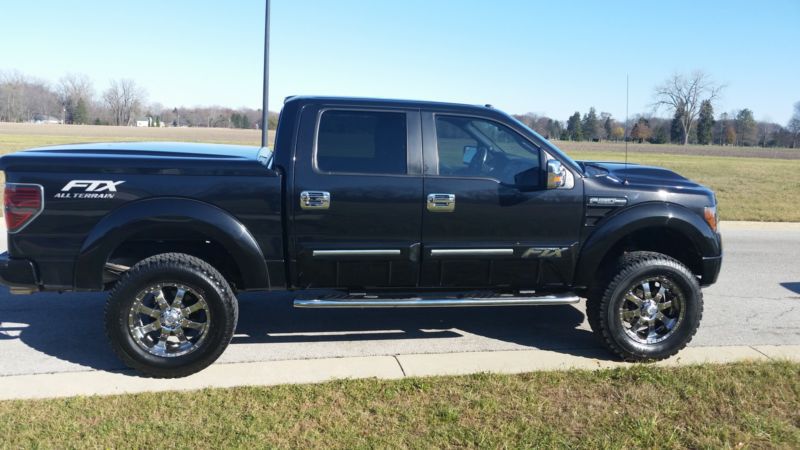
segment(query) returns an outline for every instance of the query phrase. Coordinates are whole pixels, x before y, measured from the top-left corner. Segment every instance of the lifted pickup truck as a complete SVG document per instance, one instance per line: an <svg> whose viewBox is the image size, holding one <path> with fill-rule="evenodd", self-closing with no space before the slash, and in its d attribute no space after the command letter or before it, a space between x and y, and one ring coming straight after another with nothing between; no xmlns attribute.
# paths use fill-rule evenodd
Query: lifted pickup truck
<svg viewBox="0 0 800 450"><path fill-rule="evenodd" d="M14 293L46 291L110 291L105 324L113 349L126 364L152 377L180 377L199 371L217 359L233 337L238 315L236 292L297 290L294 306L309 308L360 308L545 305L577 303L584 296L589 323L606 347L624 360L656 360L672 356L689 342L701 321L702 287L716 282L722 255L715 195L708 189L665 169L616 163L575 162L545 139L506 114L489 107L426 102L290 96L281 112L274 149L238 146L164 143L129 143L68 145L34 149L3 156L0 167L6 173L5 203L9 251L0 257L0 281Z"/></svg>

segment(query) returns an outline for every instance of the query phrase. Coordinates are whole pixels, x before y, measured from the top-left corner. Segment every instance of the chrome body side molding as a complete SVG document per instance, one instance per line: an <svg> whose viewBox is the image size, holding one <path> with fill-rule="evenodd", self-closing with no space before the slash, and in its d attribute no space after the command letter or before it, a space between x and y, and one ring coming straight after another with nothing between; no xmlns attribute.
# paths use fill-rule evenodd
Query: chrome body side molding
<svg viewBox="0 0 800 450"><path fill-rule="evenodd" d="M396 256L401 254L401 250L397 249L365 249L361 250L353 249L342 249L338 250L312 250L312 256Z"/></svg>
<svg viewBox="0 0 800 450"><path fill-rule="evenodd" d="M464 256L510 256L514 254L514 249L510 248L498 248L494 249L486 248L482 249L478 248L468 248L464 249L433 249L429 252L431 256L451 256L455 255Z"/></svg>

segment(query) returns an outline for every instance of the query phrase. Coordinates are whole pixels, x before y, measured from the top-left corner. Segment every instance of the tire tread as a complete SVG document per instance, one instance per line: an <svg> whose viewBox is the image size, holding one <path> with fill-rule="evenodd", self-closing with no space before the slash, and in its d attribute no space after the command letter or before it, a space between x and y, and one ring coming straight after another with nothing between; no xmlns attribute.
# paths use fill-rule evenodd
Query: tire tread
<svg viewBox="0 0 800 450"><path fill-rule="evenodd" d="M602 313L609 307L609 303L613 301L612 295L621 281L632 273L655 263L671 266L678 271L683 272L694 286L699 294L697 299L698 305L698 313L697 324L702 320L703 308L703 294L697 279L685 265L673 258L661 253L645 251L638 251L625 254L619 258L614 274L607 283L602 281L590 290L587 300L587 319L594 333L599 337L602 344L611 352L626 361L654 361L666 359L675 355L690 343L698 329L694 326L687 338L679 345L673 347L667 352L655 357L636 354L622 348L612 337L606 315Z"/></svg>
<svg viewBox="0 0 800 450"><path fill-rule="evenodd" d="M106 331L113 352L128 366L148 377L157 378L175 378L188 376L201 370L214 362L223 353L233 336L238 319L238 307L236 298L230 286L223 276L212 266L200 258L181 253L164 253L147 258L136 264L123 274L110 291L109 298L105 305ZM131 356L120 342L113 336L109 327L114 323L115 318L110 310L112 305L120 291L124 290L130 283L135 283L137 278L144 273L156 272L175 267L179 267L200 273L212 281L221 297L226 310L233 312L232 320L223 320L223 345L219 345L202 358L188 365L167 369L155 367L144 363Z"/></svg>

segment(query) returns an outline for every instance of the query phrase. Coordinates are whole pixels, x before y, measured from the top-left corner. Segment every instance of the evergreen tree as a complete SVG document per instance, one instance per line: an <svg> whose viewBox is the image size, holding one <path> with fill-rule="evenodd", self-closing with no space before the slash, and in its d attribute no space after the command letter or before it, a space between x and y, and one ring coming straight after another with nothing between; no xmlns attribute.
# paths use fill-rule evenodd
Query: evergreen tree
<svg viewBox="0 0 800 450"><path fill-rule="evenodd" d="M747 146L755 145L757 142L757 126L751 110L746 108L738 112L735 119L736 127L736 132L740 144Z"/></svg>
<svg viewBox="0 0 800 450"><path fill-rule="evenodd" d="M612 139L614 133L613 132L614 125L611 116L608 116L605 121L603 126L605 133L606 140L607 139Z"/></svg>
<svg viewBox="0 0 800 450"><path fill-rule="evenodd" d="M583 134L581 124L581 120L580 113L576 111L573 115L569 117L567 124L567 134L570 140L577 141L583 140Z"/></svg>
<svg viewBox="0 0 800 450"><path fill-rule="evenodd" d="M558 139L563 134L563 130L561 122L553 119L548 119L547 125L548 139Z"/></svg>
<svg viewBox="0 0 800 450"><path fill-rule="evenodd" d="M86 104L83 98L79 98L72 113L72 123L77 124L83 124L87 123L88 119L88 109Z"/></svg>
<svg viewBox="0 0 800 450"><path fill-rule="evenodd" d="M713 139L714 117L713 106L709 100L704 100L701 104L697 126L697 139L699 144L704 145L711 144Z"/></svg>
<svg viewBox="0 0 800 450"><path fill-rule="evenodd" d="M251 128L251 124L249 119L247 115L242 113L240 123L240 128L247 129Z"/></svg>
<svg viewBox="0 0 800 450"><path fill-rule="evenodd" d="M595 108L591 107L588 113L584 116L583 121L581 125L582 132L584 137L589 140L599 139L599 129L600 125Z"/></svg>
<svg viewBox="0 0 800 450"><path fill-rule="evenodd" d="M651 137L649 141L654 144L664 144L670 142L670 134L668 130L666 124L661 124L656 128Z"/></svg>
<svg viewBox="0 0 800 450"><path fill-rule="evenodd" d="M679 106L675 111L672 121L670 130L670 134L671 142L676 143L683 144L685 141L685 132L683 122L684 117L685 113L683 106Z"/></svg>

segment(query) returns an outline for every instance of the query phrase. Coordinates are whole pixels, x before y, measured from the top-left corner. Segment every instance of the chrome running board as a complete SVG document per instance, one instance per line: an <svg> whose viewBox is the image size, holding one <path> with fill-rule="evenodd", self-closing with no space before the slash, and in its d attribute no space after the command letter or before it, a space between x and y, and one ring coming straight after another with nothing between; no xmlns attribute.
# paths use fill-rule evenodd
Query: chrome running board
<svg viewBox="0 0 800 450"><path fill-rule="evenodd" d="M294 299L294 308L407 308L430 307L473 307L555 305L575 304L580 301L580 297L573 295L546 295L529 297L513 296L474 297L432 298L419 297L399 298L386 298L361 296L355 297L341 297L306 299Z"/></svg>

